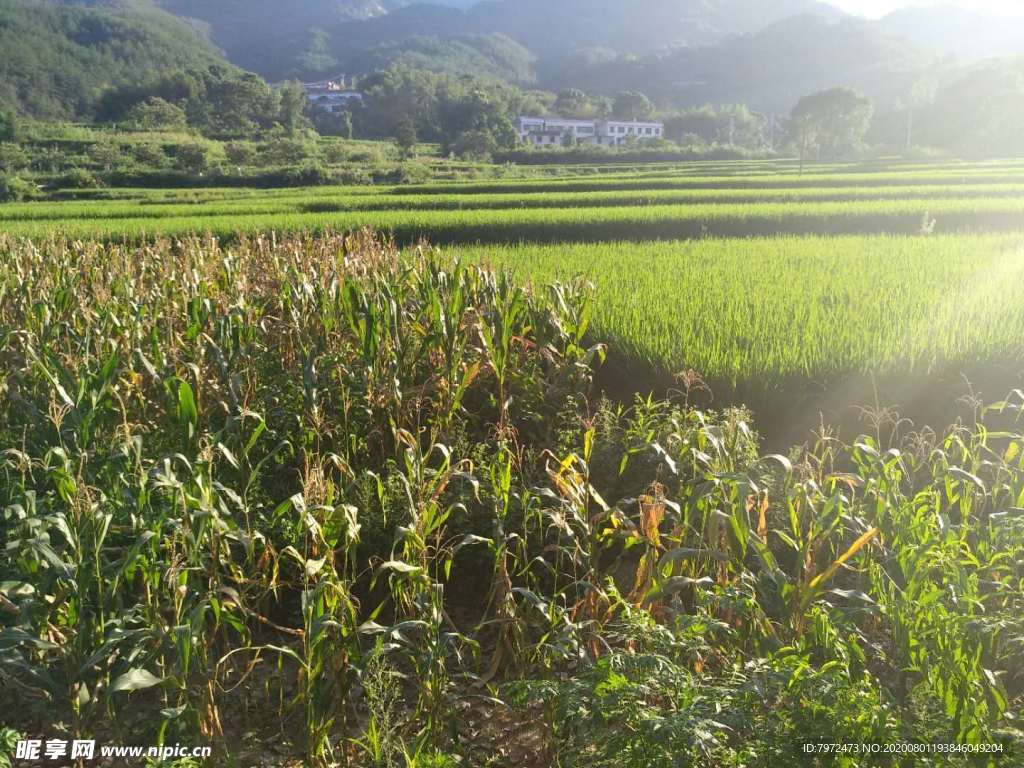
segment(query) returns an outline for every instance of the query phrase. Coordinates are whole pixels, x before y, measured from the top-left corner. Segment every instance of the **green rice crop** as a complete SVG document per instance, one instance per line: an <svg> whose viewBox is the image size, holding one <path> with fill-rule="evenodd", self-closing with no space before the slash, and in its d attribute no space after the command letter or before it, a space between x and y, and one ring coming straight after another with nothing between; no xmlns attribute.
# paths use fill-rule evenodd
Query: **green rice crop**
<svg viewBox="0 0 1024 768"><path fill-rule="evenodd" d="M189 210L166 216L48 219L40 221L0 220L0 230L16 236L44 237L56 230L73 236L114 238L180 234L199 231L225 236L270 229L285 231L336 229L351 230L368 226L391 232L403 243L427 238L437 243L544 241L550 242L667 239L724 236L743 237L780 234L851 234L881 232L910 234L934 227L935 231L978 230L1016 230L1024 226L1024 198L956 198L716 204L708 203L611 207L582 207L488 210L423 210L346 211L330 213L272 213L258 206L238 208L208 216Z"/></svg>
<svg viewBox="0 0 1024 768"><path fill-rule="evenodd" d="M838 173L831 169L826 172L806 174L769 172L761 174L727 175L684 175L676 171L662 174L612 175L563 179L514 179L480 182L415 185L399 188L404 194L445 194L456 190L460 193L497 193L509 191L543 191L556 190L595 191L603 189L739 188L792 187L850 187L925 184L998 183L1021 181L1024 169L1012 166L984 166L980 167L935 167L897 171L870 171L862 170Z"/></svg>
<svg viewBox="0 0 1024 768"><path fill-rule="evenodd" d="M833 383L851 372L929 370L950 364L967 366L995 361L1020 361L1024 355L1024 235L983 236L794 238L483 247L458 249L469 258L501 266L538 283L582 273L596 285L595 334L610 339L631 355L669 372L692 368L712 380L777 383L794 379Z"/></svg>
<svg viewBox="0 0 1024 768"><path fill-rule="evenodd" d="M987 198L1024 198L1024 184L935 185L841 188L693 189L654 189L641 191L539 192L481 194L416 195L355 193L350 189L321 188L279 192L259 196L242 194L201 197L194 200L169 199L107 200L57 202L43 206L30 202L0 206L0 222L93 219L123 219L191 216L204 217L244 214L322 213L360 211L497 210L519 208L628 207L649 205L832 202L879 200L975 200Z"/></svg>

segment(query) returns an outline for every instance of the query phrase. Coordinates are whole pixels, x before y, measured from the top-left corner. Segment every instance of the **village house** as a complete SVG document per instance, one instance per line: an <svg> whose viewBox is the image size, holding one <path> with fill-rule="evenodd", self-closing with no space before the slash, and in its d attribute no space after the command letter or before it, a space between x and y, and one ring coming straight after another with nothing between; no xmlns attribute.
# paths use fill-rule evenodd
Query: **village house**
<svg viewBox="0 0 1024 768"><path fill-rule="evenodd" d="M583 120L552 117L537 117L521 116L516 119L514 124L521 141L536 147L551 146L563 146L570 143L568 137L572 136L577 144L604 146L620 146L626 144L632 136L635 140L646 139L659 139L664 137L664 124L659 122L624 121L614 120Z"/></svg>
<svg viewBox="0 0 1024 768"><path fill-rule="evenodd" d="M363 93L346 86L346 82L344 76L333 80L327 80L303 84L310 106L319 109L334 113L342 112L363 102Z"/></svg>

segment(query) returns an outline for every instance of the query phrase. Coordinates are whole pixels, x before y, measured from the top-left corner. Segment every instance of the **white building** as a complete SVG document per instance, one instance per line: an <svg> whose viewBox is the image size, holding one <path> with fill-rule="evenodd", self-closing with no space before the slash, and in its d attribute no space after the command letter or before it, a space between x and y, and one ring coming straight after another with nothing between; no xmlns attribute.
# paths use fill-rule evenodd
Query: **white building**
<svg viewBox="0 0 1024 768"><path fill-rule="evenodd" d="M571 135L575 138L576 143L603 146L620 146L626 144L630 137L641 139L659 139L664 137L664 124L659 122L622 121L610 120L581 120L552 117L536 117L520 116L514 123L521 140L525 143L538 147L547 146L564 146L567 142L567 137Z"/></svg>
<svg viewBox="0 0 1024 768"><path fill-rule="evenodd" d="M336 80L332 80L303 84L310 106L332 112L340 112L359 104L363 101L363 94L358 91L347 88L343 77Z"/></svg>

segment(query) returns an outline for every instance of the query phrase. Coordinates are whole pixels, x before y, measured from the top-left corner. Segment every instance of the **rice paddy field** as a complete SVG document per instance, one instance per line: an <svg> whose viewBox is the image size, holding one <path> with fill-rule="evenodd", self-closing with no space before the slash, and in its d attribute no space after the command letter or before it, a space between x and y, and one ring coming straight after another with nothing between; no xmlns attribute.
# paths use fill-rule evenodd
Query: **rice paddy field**
<svg viewBox="0 0 1024 768"><path fill-rule="evenodd" d="M56 191L50 201L0 207L0 766L23 739L210 747L208 758L159 761L174 768L777 768L1013 768L1024 764L1024 219L1024 162L810 166L784 162L702 163L619 169L581 167L557 178L359 188Z"/></svg>
<svg viewBox="0 0 1024 768"><path fill-rule="evenodd" d="M622 358L658 376L692 369L725 397L761 402L770 391L826 392L853 376L966 372L988 381L987 363L998 369L997 386L1014 384L1014 367L1021 362L1024 316L1017 299L1024 281L1024 165L1020 161L917 164L902 162L800 167L789 161L706 162L621 168L565 167L561 177L402 186L260 190L85 190L74 199L0 206L0 230L11 236L44 239L56 233L74 238L115 241L206 232L228 242L257 232L348 231L371 226L407 246L425 241L513 271L521 279L547 280L584 274L597 290L593 331L601 338L614 340Z"/></svg>

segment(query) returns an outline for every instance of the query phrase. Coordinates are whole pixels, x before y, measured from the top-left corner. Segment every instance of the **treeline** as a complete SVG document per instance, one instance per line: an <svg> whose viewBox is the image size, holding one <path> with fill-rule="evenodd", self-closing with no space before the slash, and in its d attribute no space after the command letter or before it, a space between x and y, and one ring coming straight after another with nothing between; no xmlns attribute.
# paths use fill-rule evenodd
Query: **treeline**
<svg viewBox="0 0 1024 768"><path fill-rule="evenodd" d="M891 147L931 147L966 156L1024 156L1024 59L996 59L974 66L951 77L936 75L923 77L914 83L896 106L880 111L872 125L869 141Z"/></svg>
<svg viewBox="0 0 1024 768"><path fill-rule="evenodd" d="M486 157L499 150L515 148L519 141L511 120L517 115L543 113L546 108L544 97L496 79L460 77L395 64L362 80L363 102L349 117L343 115L336 118L343 127L350 118L356 136L363 138L394 138L403 149L410 150L419 142L439 143L444 154L455 154L466 157ZM321 119L317 125L325 128Z"/></svg>
<svg viewBox="0 0 1024 768"><path fill-rule="evenodd" d="M99 103L98 116L102 122L126 123L129 127L145 130L173 130L193 128L208 136L220 138L251 137L278 130L292 134L309 125L305 115L307 99L301 84L290 82L274 89L257 75L228 67L212 66L204 69L174 69L148 77L140 83L108 91Z"/></svg>
<svg viewBox="0 0 1024 768"><path fill-rule="evenodd" d="M432 179L436 167L425 160L412 160L388 143L347 141L318 137L308 129L292 137L278 132L255 139L210 140L190 132L113 130L38 124L20 125L10 113L0 112L0 202L84 195L103 187L158 188L259 187L273 188L335 184L352 185L418 183ZM437 174L452 172L455 163L438 163Z"/></svg>

